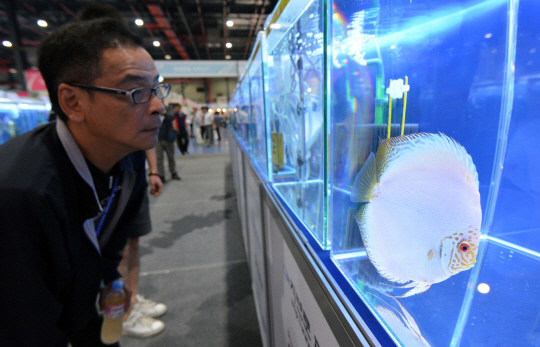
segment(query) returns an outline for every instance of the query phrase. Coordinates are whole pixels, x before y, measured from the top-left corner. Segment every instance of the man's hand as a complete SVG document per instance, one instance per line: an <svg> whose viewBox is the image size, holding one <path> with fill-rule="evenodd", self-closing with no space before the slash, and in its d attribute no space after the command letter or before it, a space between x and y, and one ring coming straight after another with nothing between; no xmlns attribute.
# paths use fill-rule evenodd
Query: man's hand
<svg viewBox="0 0 540 347"><path fill-rule="evenodd" d="M154 175L150 176L149 175L150 194L156 197L160 195L162 190L163 183L160 178L159 176Z"/></svg>

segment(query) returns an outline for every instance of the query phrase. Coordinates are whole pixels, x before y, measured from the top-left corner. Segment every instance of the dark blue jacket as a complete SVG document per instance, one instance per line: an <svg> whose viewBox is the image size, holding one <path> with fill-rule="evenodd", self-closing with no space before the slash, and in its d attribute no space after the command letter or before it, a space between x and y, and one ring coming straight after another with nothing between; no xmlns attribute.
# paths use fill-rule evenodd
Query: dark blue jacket
<svg viewBox="0 0 540 347"><path fill-rule="evenodd" d="M108 225L104 227L99 240L95 237L94 220L101 210L87 165L65 124L60 120L37 128L0 146L0 277L2 284L0 291L0 344L7 346L55 346L81 332L96 314L96 301L101 282L107 283L119 277L116 269L121 258L120 251L126 244L131 224L137 216L146 187L144 160L137 159L136 153L126 157L119 163L123 173L122 188L117 206Z"/></svg>

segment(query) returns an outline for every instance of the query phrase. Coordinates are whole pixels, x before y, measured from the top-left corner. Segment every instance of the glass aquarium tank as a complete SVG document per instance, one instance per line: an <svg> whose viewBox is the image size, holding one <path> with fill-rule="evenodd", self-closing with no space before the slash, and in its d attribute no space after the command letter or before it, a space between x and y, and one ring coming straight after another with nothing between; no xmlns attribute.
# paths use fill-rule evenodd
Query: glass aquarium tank
<svg viewBox="0 0 540 347"><path fill-rule="evenodd" d="M31 99L21 99L13 100L5 98L0 98L0 145L15 137L27 132L42 124L45 124L48 120L50 109L45 102Z"/></svg>
<svg viewBox="0 0 540 347"><path fill-rule="evenodd" d="M282 8L278 19L267 24L267 40L268 44L266 97L265 101L270 124L271 168L271 178L275 189L283 199L310 231L323 248L327 248L329 239L325 226L326 202L324 156L326 146L325 127L324 80L324 22L323 18L324 8L320 1L295 1Z"/></svg>
<svg viewBox="0 0 540 347"><path fill-rule="evenodd" d="M250 83L250 111L252 120L250 130L250 134L253 159L264 178L268 179L269 165L267 147L267 127L265 114L264 93L264 67L263 60L265 48L264 32L260 31L258 35L253 51L249 60L249 65L247 69Z"/></svg>
<svg viewBox="0 0 540 347"><path fill-rule="evenodd" d="M360 1L334 0L328 3L329 81L329 166L328 221L332 259L399 346L540 346L540 136L540 95L540 1L474 0ZM293 82L295 60L282 53L292 46L290 38L286 45L278 45L272 56L276 73L274 91L284 92ZM292 151L286 156L283 182L304 182L300 178L313 178L296 165L297 159ZM287 104L281 94L271 96L283 106ZM276 108L273 118L280 125L278 115L287 111ZM294 193L303 205L307 197Z"/></svg>
<svg viewBox="0 0 540 347"><path fill-rule="evenodd" d="M246 70L237 85L231 104L234 111L234 116L232 117L233 127L238 138L244 145L251 156L251 150L249 145L250 137L251 116L250 111L250 88L249 77Z"/></svg>

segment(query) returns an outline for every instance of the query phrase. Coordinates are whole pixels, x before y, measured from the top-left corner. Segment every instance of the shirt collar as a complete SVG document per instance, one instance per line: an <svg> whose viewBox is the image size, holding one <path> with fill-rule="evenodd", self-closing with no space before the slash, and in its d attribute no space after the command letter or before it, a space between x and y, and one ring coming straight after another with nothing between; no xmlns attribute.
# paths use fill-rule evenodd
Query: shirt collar
<svg viewBox="0 0 540 347"><path fill-rule="evenodd" d="M75 141L71 132L65 123L59 117L56 121L56 129L60 140L65 150L72 163L79 174L83 179L91 188L95 196L96 202L99 207L100 211L102 210L99 200L90 171L87 164L85 159L80 149Z"/></svg>

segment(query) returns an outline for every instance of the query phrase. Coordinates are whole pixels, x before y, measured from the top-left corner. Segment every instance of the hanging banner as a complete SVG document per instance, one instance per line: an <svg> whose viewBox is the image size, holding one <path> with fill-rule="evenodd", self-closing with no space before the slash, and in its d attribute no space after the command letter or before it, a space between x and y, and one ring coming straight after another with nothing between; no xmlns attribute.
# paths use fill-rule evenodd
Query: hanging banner
<svg viewBox="0 0 540 347"><path fill-rule="evenodd" d="M27 88L30 91L47 91L47 89L45 83L41 74L39 70L35 69L26 69L25 73Z"/></svg>
<svg viewBox="0 0 540 347"><path fill-rule="evenodd" d="M239 77L241 73L245 70L246 61L203 61L199 60L195 61L182 61L156 60L155 64L159 74L165 78L212 78Z"/></svg>

